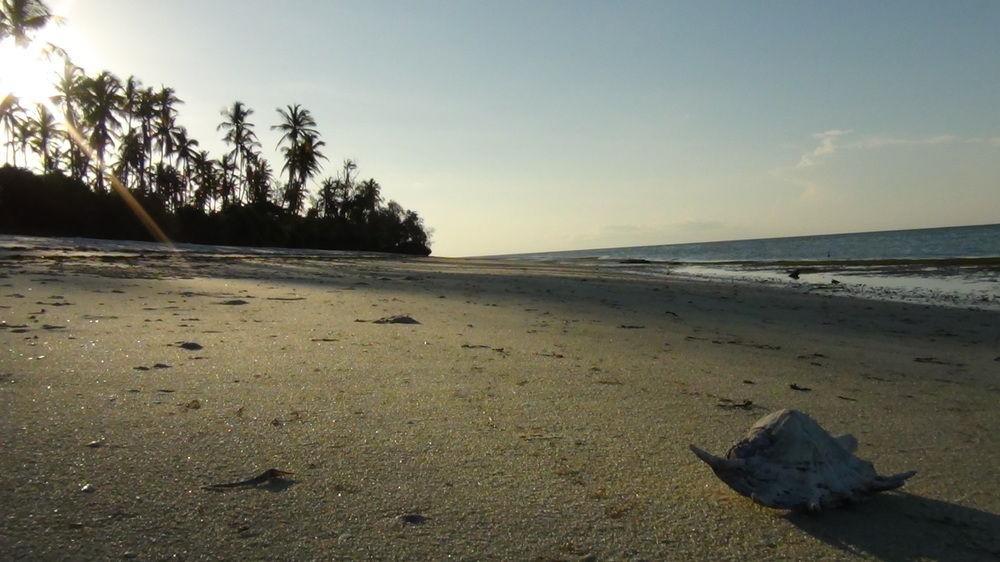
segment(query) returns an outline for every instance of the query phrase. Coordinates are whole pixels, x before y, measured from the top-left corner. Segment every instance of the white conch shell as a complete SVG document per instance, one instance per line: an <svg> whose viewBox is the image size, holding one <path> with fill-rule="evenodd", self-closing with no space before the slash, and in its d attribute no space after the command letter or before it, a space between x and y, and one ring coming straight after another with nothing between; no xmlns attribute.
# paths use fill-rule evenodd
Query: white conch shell
<svg viewBox="0 0 1000 562"><path fill-rule="evenodd" d="M879 476L871 463L854 456L858 441L850 435L834 438L809 416L797 410L780 410L763 417L752 426L745 437L730 449L725 458L716 457L691 444L691 451L710 466L716 475L734 490L760 504L775 508L816 511L862 500L873 493L900 488L915 471L888 476Z"/></svg>

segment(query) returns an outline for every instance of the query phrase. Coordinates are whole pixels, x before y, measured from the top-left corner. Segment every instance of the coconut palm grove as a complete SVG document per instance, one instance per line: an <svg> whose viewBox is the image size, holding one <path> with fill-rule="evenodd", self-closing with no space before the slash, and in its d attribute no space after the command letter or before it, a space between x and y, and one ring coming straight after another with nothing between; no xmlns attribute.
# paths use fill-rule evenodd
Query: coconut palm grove
<svg viewBox="0 0 1000 562"><path fill-rule="evenodd" d="M234 101L221 111L217 130L230 151L214 156L203 150L178 119L183 101L171 87L147 87L134 75L123 79L105 70L92 76L72 62L71 53L49 44L46 54L64 61L62 74L54 78L55 96L35 104L24 103L15 93L0 92L0 130L5 136L5 164L0 170L0 233L146 240L163 239L199 243L396 252L420 255L430 255L428 232L418 214L385 197L376 179L360 179L355 162L347 158L333 175L322 177L328 159L318 126L309 109L293 103L276 109L265 124L280 134L280 169L264 158L255 130L263 118L241 101ZM32 34L54 18L44 2L37 0L1 0L0 5L0 41L12 39L22 49L31 42Z"/></svg>

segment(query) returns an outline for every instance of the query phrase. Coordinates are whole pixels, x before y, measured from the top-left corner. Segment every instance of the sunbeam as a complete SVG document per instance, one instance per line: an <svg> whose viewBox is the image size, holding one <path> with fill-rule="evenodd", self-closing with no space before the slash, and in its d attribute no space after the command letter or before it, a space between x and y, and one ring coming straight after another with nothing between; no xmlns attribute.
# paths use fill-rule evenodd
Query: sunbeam
<svg viewBox="0 0 1000 562"><path fill-rule="evenodd" d="M113 188L153 237L173 250L175 248L172 242L155 220L142 206L114 174L107 174L105 168L99 166L97 172L106 176ZM97 154L81 134L69 121L64 119L64 123L69 136L72 140L81 150L85 151L90 158L96 160Z"/></svg>

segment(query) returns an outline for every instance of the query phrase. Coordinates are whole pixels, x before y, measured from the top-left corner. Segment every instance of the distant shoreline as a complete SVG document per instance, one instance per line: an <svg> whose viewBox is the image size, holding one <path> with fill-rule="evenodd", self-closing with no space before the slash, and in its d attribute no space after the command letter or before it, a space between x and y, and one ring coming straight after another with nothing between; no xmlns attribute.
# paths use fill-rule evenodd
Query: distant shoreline
<svg viewBox="0 0 1000 562"><path fill-rule="evenodd" d="M967 229L995 227L1000 228L1000 222L964 225L925 227L919 228L829 233L749 238L679 242L664 244L647 244L632 246L617 246L577 249L570 249L504 254L495 254L476 256L464 256L475 258L509 258L549 254L594 252L592 253L609 252L614 252L626 250L640 250L653 248L704 245L758 242L768 242L788 240L798 240L814 238L826 238L860 236L878 234L910 233L936 231L955 229Z"/></svg>

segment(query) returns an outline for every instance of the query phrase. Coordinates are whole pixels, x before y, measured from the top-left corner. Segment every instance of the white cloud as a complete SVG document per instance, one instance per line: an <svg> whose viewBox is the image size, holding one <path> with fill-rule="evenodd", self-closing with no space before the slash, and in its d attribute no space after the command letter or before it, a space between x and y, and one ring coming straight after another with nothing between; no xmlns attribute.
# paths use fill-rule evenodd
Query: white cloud
<svg viewBox="0 0 1000 562"><path fill-rule="evenodd" d="M819 140L819 145L812 151L802 155L799 162L796 167L802 168L812 166L820 160L835 153L838 148L837 142L839 138L852 132L851 130L832 129L821 133L814 134L813 137Z"/></svg>
<svg viewBox="0 0 1000 562"><path fill-rule="evenodd" d="M800 169L815 166L839 151L848 150L870 150L894 147L938 146L960 144L984 144L992 146L1000 146L1000 137L962 137L952 134L947 134L907 137L876 135L867 136L850 142L844 142L843 137L853 132L851 130L834 129L811 135L820 142L815 148L803 154L795 167Z"/></svg>

